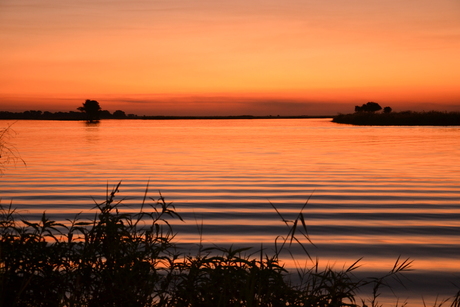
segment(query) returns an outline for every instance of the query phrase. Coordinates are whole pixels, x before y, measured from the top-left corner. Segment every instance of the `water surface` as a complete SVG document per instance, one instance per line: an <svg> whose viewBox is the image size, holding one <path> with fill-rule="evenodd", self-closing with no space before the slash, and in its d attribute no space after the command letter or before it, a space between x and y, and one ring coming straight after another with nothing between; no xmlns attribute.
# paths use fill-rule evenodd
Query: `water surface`
<svg viewBox="0 0 460 307"><path fill-rule="evenodd" d="M120 196L125 198L126 210L135 210L140 204L148 183L150 197L158 198L159 192L174 204L186 223L174 222L178 242L195 244L199 241L198 225L203 224L203 244L230 244L271 248L276 237L285 234L287 230L271 206L270 202L289 218L294 218L306 201L305 216L310 236L315 246L307 246L311 256L320 258L320 264L341 267L363 257L361 271L365 273L390 269L398 256L414 259L414 271L406 274L412 286L400 293L403 298L413 298L453 295L457 289L450 282L460 282L460 127L362 127L334 124L328 119L259 119L255 120L105 120L96 126L77 121L19 121L12 125L17 134L10 140L28 166L8 167L1 178L0 193L3 204L13 203L28 219L38 218L44 210L56 220L64 221L104 200L106 189L122 181ZM300 249L293 249L296 260L302 263L310 260ZM9 122L1 121L4 128Z"/></svg>

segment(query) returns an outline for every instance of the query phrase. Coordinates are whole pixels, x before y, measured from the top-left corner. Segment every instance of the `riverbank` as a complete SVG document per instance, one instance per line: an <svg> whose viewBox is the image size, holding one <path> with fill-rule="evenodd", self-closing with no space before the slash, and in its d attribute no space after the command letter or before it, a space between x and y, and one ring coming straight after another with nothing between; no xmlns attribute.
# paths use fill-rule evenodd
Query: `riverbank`
<svg viewBox="0 0 460 307"><path fill-rule="evenodd" d="M460 126L460 112L440 112L436 111L422 112L405 111L403 112L379 113L365 112L358 112L351 114L340 114L332 118L332 122L339 123L357 125L401 126Z"/></svg>

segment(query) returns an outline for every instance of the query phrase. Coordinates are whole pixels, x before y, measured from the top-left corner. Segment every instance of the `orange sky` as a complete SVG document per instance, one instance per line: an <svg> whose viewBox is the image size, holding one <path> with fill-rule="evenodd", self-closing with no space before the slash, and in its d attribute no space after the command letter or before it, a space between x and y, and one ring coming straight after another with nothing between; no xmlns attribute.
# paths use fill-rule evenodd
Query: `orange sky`
<svg viewBox="0 0 460 307"><path fill-rule="evenodd" d="M112 111L118 109L141 115L233 115L243 114L264 115L334 115L340 112L352 112L355 106L372 100L396 110L460 110L460 2L456 0L331 0L327 1L311 0L218 1L214 0L79 0L71 1L49 0L0 0L0 110L22 111L32 109L55 111L75 110L86 99L97 99L103 108Z"/></svg>

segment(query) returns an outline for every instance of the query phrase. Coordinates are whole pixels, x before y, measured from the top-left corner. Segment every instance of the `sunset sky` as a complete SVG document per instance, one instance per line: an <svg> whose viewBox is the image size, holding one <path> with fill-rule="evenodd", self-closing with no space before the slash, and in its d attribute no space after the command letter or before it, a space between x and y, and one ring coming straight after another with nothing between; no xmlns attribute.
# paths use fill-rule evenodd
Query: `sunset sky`
<svg viewBox="0 0 460 307"><path fill-rule="evenodd" d="M51 111L74 111L87 99L97 100L103 108L112 112L119 109L140 115L331 115L353 112L354 106L373 101L396 110L460 110L460 1L456 0L247 0L72 0L0 0L0 111L46 110Z"/></svg>

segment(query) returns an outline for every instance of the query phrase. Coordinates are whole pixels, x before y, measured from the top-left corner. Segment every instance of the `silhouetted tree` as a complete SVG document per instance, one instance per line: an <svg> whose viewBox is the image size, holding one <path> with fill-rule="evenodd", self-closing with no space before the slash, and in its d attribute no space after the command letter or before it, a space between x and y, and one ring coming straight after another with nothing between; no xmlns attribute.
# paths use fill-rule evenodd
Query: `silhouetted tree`
<svg viewBox="0 0 460 307"><path fill-rule="evenodd" d="M388 106L384 108L383 111L385 113L391 113L392 112L392 108Z"/></svg>
<svg viewBox="0 0 460 307"><path fill-rule="evenodd" d="M372 113L380 110L383 108L377 103L373 102L369 102L365 104L363 104L360 108L359 106L355 106L355 112L370 112Z"/></svg>
<svg viewBox="0 0 460 307"><path fill-rule="evenodd" d="M88 122L91 122L99 120L99 114L101 110L101 108L98 102L94 100L86 100L83 104L83 106L76 108L80 111L86 113Z"/></svg>

